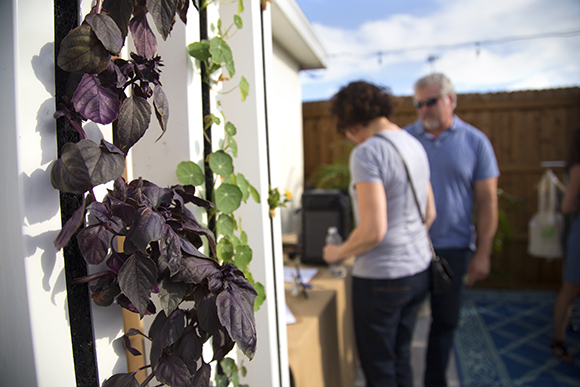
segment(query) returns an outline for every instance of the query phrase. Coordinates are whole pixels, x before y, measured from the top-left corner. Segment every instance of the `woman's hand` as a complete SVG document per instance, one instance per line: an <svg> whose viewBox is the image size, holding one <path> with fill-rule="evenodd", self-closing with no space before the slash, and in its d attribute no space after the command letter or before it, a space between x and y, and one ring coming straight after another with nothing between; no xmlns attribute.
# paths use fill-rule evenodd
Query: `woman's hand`
<svg viewBox="0 0 580 387"><path fill-rule="evenodd" d="M341 245L332 245L328 244L330 245L325 245L323 249L323 258L326 263L331 264L336 263L342 260L343 258L340 254L340 249Z"/></svg>

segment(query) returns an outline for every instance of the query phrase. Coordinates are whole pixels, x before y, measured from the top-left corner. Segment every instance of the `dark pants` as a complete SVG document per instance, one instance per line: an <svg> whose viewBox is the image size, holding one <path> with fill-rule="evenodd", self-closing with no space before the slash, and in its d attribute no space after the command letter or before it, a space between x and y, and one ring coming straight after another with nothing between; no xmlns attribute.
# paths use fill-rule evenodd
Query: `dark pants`
<svg viewBox="0 0 580 387"><path fill-rule="evenodd" d="M428 270L412 276L391 280L376 280L353 277L353 309L356 341L362 368L365 375L368 387L413 387L413 378L410 361L411 355L411 341L419 307L428 293L429 274Z"/></svg>
<svg viewBox="0 0 580 387"><path fill-rule="evenodd" d="M454 274L451 288L445 293L438 295L431 295L431 306L432 320L430 328L426 358L425 387L446 387L446 373L455 330L458 325L461 306L461 302L465 287L463 281L463 277L466 272L472 253L470 249L436 249L436 254L447 260Z"/></svg>

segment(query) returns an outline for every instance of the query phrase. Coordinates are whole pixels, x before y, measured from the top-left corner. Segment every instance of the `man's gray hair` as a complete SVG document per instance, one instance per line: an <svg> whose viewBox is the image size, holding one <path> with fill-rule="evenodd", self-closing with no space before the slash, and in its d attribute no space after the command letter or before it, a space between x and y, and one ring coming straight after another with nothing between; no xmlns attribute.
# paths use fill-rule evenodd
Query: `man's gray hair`
<svg viewBox="0 0 580 387"><path fill-rule="evenodd" d="M414 86L414 90L416 91L425 87L431 84L437 84L441 96L453 95L451 96L455 97L456 95L453 84L449 78L445 75L441 73L433 73L419 79Z"/></svg>

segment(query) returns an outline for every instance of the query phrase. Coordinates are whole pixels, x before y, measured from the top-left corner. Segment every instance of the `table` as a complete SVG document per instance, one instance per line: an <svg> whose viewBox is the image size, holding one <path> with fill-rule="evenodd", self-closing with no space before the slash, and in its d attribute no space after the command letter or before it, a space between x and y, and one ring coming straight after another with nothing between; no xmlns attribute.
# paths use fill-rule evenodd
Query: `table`
<svg viewBox="0 0 580 387"><path fill-rule="evenodd" d="M295 387L327 387L339 385L339 366L336 324L336 309L335 292L331 290L309 290L307 299L301 296L295 297L287 295L287 304L292 312L296 316L297 322L287 326L288 350L290 369L294 379Z"/></svg>
<svg viewBox="0 0 580 387"><path fill-rule="evenodd" d="M303 296L293 297L287 291L286 298L287 304L297 319L297 323L288 325L289 364L293 374L296 387L353 387L355 382L357 366L357 358L352 318L351 292L352 280L352 266L355 258L346 261L347 273L346 278L333 278L327 266L300 265L300 267L317 268L318 272L310 282L312 289L307 290L308 296L307 300Z"/></svg>

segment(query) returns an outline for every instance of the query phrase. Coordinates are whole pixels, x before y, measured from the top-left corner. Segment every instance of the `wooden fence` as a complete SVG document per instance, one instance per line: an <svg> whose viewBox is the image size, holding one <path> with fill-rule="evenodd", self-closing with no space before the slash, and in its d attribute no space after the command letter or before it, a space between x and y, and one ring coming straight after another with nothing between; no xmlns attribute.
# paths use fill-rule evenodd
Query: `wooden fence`
<svg viewBox="0 0 580 387"><path fill-rule="evenodd" d="M455 111L458 116L480 129L488 136L495 150L500 170L499 187L506 192L520 199L522 204L514 207L504 207L513 231L512 237L501 253L495 254L492 259L492 276L479 286L487 287L524 289L558 289L561 283L562 265L560 260L549 261L529 256L527 252L529 220L537 209L537 184L546 169L546 162L560 162L564 161L573 130L580 125L580 87L547 90L481 94L470 94L458 95L458 105ZM329 115L330 101L303 103L304 137L304 156L305 180L308 181L313 171L322 164L330 164L349 151L344 147L329 146L347 140L336 133L334 119ZM414 121L417 116L410 97L396 97L396 107L391 120L402 127ZM552 166L552 170L563 180L563 166Z"/></svg>

